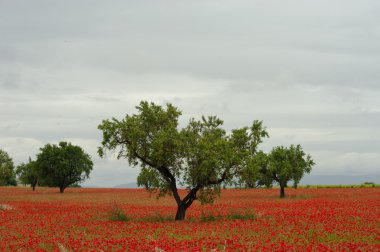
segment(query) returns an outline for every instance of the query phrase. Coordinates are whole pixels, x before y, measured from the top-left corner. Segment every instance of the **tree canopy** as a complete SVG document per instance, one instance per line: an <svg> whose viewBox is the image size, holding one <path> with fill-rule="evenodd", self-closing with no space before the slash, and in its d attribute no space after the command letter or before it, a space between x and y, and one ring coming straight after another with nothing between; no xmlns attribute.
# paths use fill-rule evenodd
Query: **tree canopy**
<svg viewBox="0 0 380 252"><path fill-rule="evenodd" d="M182 112L169 103L164 107L143 101L136 108L138 114L128 115L122 120L114 118L110 120L104 120L98 127L103 133L102 145L99 149L99 154L102 158L107 150L116 151L118 158L126 158L132 166L140 165L141 169L138 179L138 184L145 186L147 190L157 191L162 196L170 193L174 198L178 207L175 220L184 220L186 209L191 206L194 200L198 200L202 203L211 203L220 192L220 183L231 183L234 178L244 166L250 156L255 154L262 138L268 136L260 121L254 121L252 126L234 130L229 135L222 127L223 121L214 116L203 117L199 121L192 118L186 127L180 130L178 128L178 119ZM187 195L181 198L178 191L178 187L186 187Z"/></svg>
<svg viewBox="0 0 380 252"><path fill-rule="evenodd" d="M12 185L15 186L17 185L15 172L14 169L14 164L11 157L8 154L8 153L0 149L0 186Z"/></svg>
<svg viewBox="0 0 380 252"><path fill-rule="evenodd" d="M34 191L39 179L38 170L37 171L36 161L32 161L30 157L28 163L21 163L21 164L17 166L16 173L21 183L25 185L29 184L32 187L33 191Z"/></svg>
<svg viewBox="0 0 380 252"><path fill-rule="evenodd" d="M285 197L285 189L289 181L293 181L295 187L296 187L305 173L310 173L313 165L315 164L310 155L305 153L300 145L296 146L292 145L288 148L283 146L279 146L272 149L272 150L268 156L268 162L266 167L261 170L264 182L264 183L269 184L275 182L279 184L280 188L280 197Z"/></svg>
<svg viewBox="0 0 380 252"><path fill-rule="evenodd" d="M237 184L241 186L242 185L248 188L256 188L264 186L270 187L272 183L272 180L267 178L264 173L267 168L268 162L268 155L261 150L254 155L251 156L246 163L245 167L242 168Z"/></svg>
<svg viewBox="0 0 380 252"><path fill-rule="evenodd" d="M82 148L66 142L61 142L57 145L47 144L42 148L37 156L36 164L38 172L44 183L49 186L58 186L61 192L62 194L67 187L83 181L88 178L93 167L93 163L90 156L84 152Z"/></svg>

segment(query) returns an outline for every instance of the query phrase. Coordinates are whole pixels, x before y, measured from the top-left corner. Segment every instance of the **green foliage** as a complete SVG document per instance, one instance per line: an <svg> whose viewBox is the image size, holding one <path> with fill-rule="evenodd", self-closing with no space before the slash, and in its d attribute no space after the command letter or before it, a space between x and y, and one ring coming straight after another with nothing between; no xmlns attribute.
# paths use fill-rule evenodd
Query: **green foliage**
<svg viewBox="0 0 380 252"><path fill-rule="evenodd" d="M0 149L0 186L5 186L10 185L15 186L17 185L15 172L14 169L14 165L12 160L13 159L9 157L8 153Z"/></svg>
<svg viewBox="0 0 380 252"><path fill-rule="evenodd" d="M68 186L71 188L81 188L82 186L78 183L80 182L77 182Z"/></svg>
<svg viewBox="0 0 380 252"><path fill-rule="evenodd" d="M259 182L261 178L261 171L263 166L266 166L267 160L266 154L263 152L258 150L258 145L262 143L262 139L269 136L264 126L262 121L255 120L250 128L246 127L241 129L236 129L232 131L231 139L236 147L239 151L235 154L236 158L240 161L239 164L240 166L237 171L237 180L235 184L243 185L245 187L252 188L257 187L262 185Z"/></svg>
<svg viewBox="0 0 380 252"><path fill-rule="evenodd" d="M227 219L232 220L252 220L256 219L256 217L252 210L248 209L247 209L243 211L234 211L230 212L227 216Z"/></svg>
<svg viewBox="0 0 380 252"><path fill-rule="evenodd" d="M141 102L140 106L136 107L140 114L129 116L128 114L124 119L120 121L114 118L111 120L104 120L98 128L103 131L103 139L102 143L103 147L98 149L100 157L103 157L105 149L114 150L120 147L118 154L118 158L127 158L131 165L137 165L140 158L150 158L140 164L143 167L150 167L149 163L160 165L166 165L175 168L176 156L178 153L179 140L177 128L178 122L178 118L181 113L175 107L168 105L166 110L152 103Z"/></svg>
<svg viewBox="0 0 380 252"><path fill-rule="evenodd" d="M225 219L228 220L254 220L257 218L251 209L236 209L229 212L226 216L218 215L214 215L214 213L212 212L202 213L200 218L202 222L209 222L221 220Z"/></svg>
<svg viewBox="0 0 380 252"><path fill-rule="evenodd" d="M211 213L204 214L206 213L202 213L201 217L200 218L201 221L204 222L210 222L215 221L221 218L219 217L214 216L214 214L210 212Z"/></svg>
<svg viewBox="0 0 380 252"><path fill-rule="evenodd" d="M47 144L39 150L41 151L37 156L36 164L39 176L43 181L43 183L49 186L58 186L61 192L69 186L83 181L88 178L93 166L93 163L90 156L84 152L81 147L72 145L71 143L64 142L60 142L59 145L55 145Z"/></svg>
<svg viewBox="0 0 380 252"><path fill-rule="evenodd" d="M36 164L36 161L32 161L29 157L29 162L25 164L26 163L23 163L17 166L16 173L21 183L25 185L30 184L33 189L33 191L38 182L38 172Z"/></svg>
<svg viewBox="0 0 380 252"><path fill-rule="evenodd" d="M258 151L255 155L249 156L245 166L240 175L239 179L239 184L243 184L248 188L254 188L264 186L271 187L273 181L266 176L263 176L267 168L269 159L268 160L268 155L262 151Z"/></svg>
<svg viewBox="0 0 380 252"><path fill-rule="evenodd" d="M363 185L373 186L376 184L373 182L364 182Z"/></svg>
<svg viewBox="0 0 380 252"><path fill-rule="evenodd" d="M284 189L289 181L294 181L294 187L296 187L301 179L305 173L310 173L313 165L315 164L310 155L306 155L306 153L301 149L303 148L299 145L296 146L292 145L288 148L281 146L273 148L271 152L268 156L268 164L266 168L262 170L263 179L265 179L264 183L275 182L280 185L282 193L281 192L281 197L284 197Z"/></svg>
<svg viewBox="0 0 380 252"><path fill-rule="evenodd" d="M115 203L113 207L109 214L109 220L114 221L120 221L124 222L131 221L132 219L131 217L127 216L123 210L116 204Z"/></svg>
<svg viewBox="0 0 380 252"><path fill-rule="evenodd" d="M128 158L129 164L134 166L141 165L141 171L136 182L151 191L158 191L160 197L168 194L173 195L179 207L186 210L194 200L198 200L202 203L212 203L220 193L220 183L231 184L234 177L238 175L248 161L248 157L255 154L262 138L268 136L260 121L255 121L252 126L234 130L229 135L222 127L223 121L215 116L203 117L199 120L191 119L187 127L178 130L178 119L181 113L177 108L168 103L165 108L154 104L143 101L136 108L138 114L128 115L122 120L112 119L103 121L98 127L103 133L102 145L98 150L100 157L104 156L106 150L116 151L118 158ZM181 200L177 191L178 185L188 189L188 195Z"/></svg>

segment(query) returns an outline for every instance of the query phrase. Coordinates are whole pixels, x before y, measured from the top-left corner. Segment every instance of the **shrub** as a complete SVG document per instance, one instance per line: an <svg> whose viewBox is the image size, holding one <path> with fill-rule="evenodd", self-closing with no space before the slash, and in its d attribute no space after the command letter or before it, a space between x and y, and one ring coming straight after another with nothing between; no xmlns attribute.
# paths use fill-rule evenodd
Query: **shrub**
<svg viewBox="0 0 380 252"><path fill-rule="evenodd" d="M111 210L109 214L109 220L114 221L124 221L124 222L132 220L132 218L126 215L124 211L115 203Z"/></svg>
<svg viewBox="0 0 380 252"><path fill-rule="evenodd" d="M251 210L247 209L244 211L235 211L231 212L227 215L227 219L232 220L254 220L256 217L254 213Z"/></svg>
<svg viewBox="0 0 380 252"><path fill-rule="evenodd" d="M214 216L213 213L208 213L206 214L202 213L201 217L201 221L204 222L209 222L217 220L217 217Z"/></svg>
<svg viewBox="0 0 380 252"><path fill-rule="evenodd" d="M172 216L162 215L159 213L157 213L154 215L149 216L144 219L145 220L149 222L161 222L170 221L174 221L174 218Z"/></svg>

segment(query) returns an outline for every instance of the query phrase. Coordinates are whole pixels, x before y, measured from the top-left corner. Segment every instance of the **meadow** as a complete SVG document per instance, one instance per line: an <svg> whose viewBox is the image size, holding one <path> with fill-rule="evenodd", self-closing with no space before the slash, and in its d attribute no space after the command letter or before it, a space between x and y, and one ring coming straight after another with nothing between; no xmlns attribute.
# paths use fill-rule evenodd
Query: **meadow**
<svg viewBox="0 0 380 252"><path fill-rule="evenodd" d="M0 251L190 251L380 251L380 188L312 188L286 189L287 199L278 199L279 189L224 189L219 199L212 205L200 205L197 201L187 210L185 222L173 221L176 210L174 199L169 197L159 199L142 189L101 189L69 188L61 195L56 188L38 188L34 191L27 187L0 187Z"/></svg>

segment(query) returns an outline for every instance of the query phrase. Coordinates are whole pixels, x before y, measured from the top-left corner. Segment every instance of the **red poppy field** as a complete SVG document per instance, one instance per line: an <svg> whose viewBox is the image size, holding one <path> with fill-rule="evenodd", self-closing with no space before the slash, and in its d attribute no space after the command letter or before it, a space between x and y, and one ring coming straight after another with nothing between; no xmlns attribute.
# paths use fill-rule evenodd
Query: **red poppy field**
<svg viewBox="0 0 380 252"><path fill-rule="evenodd" d="M61 195L56 188L38 188L34 192L29 188L0 187L0 251L225 251L380 251L380 188L314 189L286 189L287 199L278 199L278 189L261 189L245 190L231 189L223 190L221 197L212 205L193 204L187 211L185 221L177 222L173 220L176 210L175 201L169 197L157 199L142 189L79 189L69 188ZM128 217L126 221L111 219L116 210Z"/></svg>

